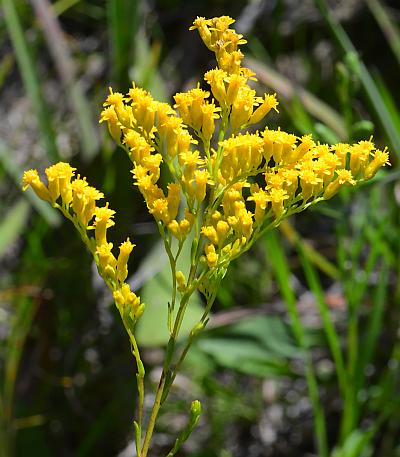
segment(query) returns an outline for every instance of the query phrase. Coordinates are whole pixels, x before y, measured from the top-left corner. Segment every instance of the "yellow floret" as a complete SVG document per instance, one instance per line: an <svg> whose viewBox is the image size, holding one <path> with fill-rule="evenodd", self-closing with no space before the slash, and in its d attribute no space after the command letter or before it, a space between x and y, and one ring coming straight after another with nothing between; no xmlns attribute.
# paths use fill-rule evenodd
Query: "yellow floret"
<svg viewBox="0 0 400 457"><path fill-rule="evenodd" d="M117 279L121 282L125 281L128 274L128 270L127 265L129 257L135 245L130 242L128 237L127 240L120 245L120 249L118 258L117 263Z"/></svg>
<svg viewBox="0 0 400 457"><path fill-rule="evenodd" d="M38 197L42 199L48 201L52 201L48 190L44 183L42 182L36 169L31 169L24 172L22 180L23 188L24 192L30 185Z"/></svg>
<svg viewBox="0 0 400 457"><path fill-rule="evenodd" d="M95 229L95 236L97 247L107 243L106 236L106 229L116 224L112 219L115 213L116 212L109 208L108 203L103 207L97 207L95 210L95 217L93 225Z"/></svg>

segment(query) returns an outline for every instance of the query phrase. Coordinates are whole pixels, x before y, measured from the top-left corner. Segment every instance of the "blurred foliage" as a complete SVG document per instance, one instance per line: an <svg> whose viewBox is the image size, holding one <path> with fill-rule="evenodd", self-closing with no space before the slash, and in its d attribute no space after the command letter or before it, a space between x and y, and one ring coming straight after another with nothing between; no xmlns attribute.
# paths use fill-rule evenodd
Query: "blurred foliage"
<svg viewBox="0 0 400 457"><path fill-rule="evenodd" d="M181 454L194 457L287 456L310 455L315 449L311 411L304 380L309 362L314 366L328 418L328 438L335 457L369 456L400 457L399 368L400 358L399 199L400 116L398 82L400 9L397 2L379 0L330 2L330 10L324 1L260 0L251 2L159 0L110 0L106 2L71 0L1 0L0 27L0 80L2 121L0 129L0 456L88 456L133 455L122 451L133 439L132 415L135 407L134 366L131 362L130 349L109 297L70 226L37 202L27 204L30 194L21 195L19 185L22 169L48 163L58 157L72 161L96 187L103 189L120 218L114 232L116 243L129 235L137 245L131 267L133 288L147 287L149 317L140 329L147 372L159 369L163 340L159 329L163 303L163 260L157 253L155 229L136 189L129 185L130 173L123 154L115 149L105 130L97 127L100 104L110 83L124 93L133 79L164 101L180 88L189 88L204 69L212 65L195 35L186 32L194 17L227 14L238 19L237 29L249 37L249 66L257 70L259 90L277 91L283 127L299 135L311 132L320 141L354 141L373 134L378 144L390 143L392 166L354 195L350 189L339 198L293 220L274 239L267 239L234 264L222 284L208 332L197 341L176 384L172 402L165 405L156 440L155 456L170 449L184 416L184 402L200 397L207 409L197 431L186 444ZM336 386L335 343L344 351L343 367L349 374L347 439L339 440L339 417L343 409ZM292 303L304 327L303 346L299 344L285 305ZM326 338L322 328L334 324L340 339L335 342ZM304 348L311 348L311 361L305 362ZM324 320L319 311L330 309Z"/></svg>

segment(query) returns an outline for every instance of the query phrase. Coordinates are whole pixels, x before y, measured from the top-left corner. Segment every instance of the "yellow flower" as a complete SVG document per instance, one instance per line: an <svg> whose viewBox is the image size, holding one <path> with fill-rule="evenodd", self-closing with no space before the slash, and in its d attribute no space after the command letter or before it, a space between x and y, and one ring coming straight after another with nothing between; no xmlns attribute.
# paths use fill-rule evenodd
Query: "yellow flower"
<svg viewBox="0 0 400 457"><path fill-rule="evenodd" d="M31 169L24 172L22 180L23 188L24 192L30 185L37 196L43 200L52 201L50 194L47 188L41 180L38 173L37 169Z"/></svg>
<svg viewBox="0 0 400 457"><path fill-rule="evenodd" d="M277 108L278 102L276 98L276 94L270 95L272 94L264 94L264 99L260 106L256 109L252 115L249 120L249 124L254 124L259 122L268 114L271 109L273 109L277 112L278 112Z"/></svg>
<svg viewBox="0 0 400 457"><path fill-rule="evenodd" d="M350 169L354 177L360 172L363 172L369 161L370 156L375 148L372 141L361 141L355 144L350 147Z"/></svg>
<svg viewBox="0 0 400 457"><path fill-rule="evenodd" d="M302 190L302 194L304 201L308 201L314 193L318 185L323 182L321 178L318 178L312 168L307 168L309 167L305 166L299 172L300 183Z"/></svg>
<svg viewBox="0 0 400 457"><path fill-rule="evenodd" d="M72 202L71 207L78 217L78 219L82 218L83 213L85 205L85 200L84 195L85 189L88 185L86 178L82 178L82 180L78 174L78 178L73 181L71 186L72 190Z"/></svg>
<svg viewBox="0 0 400 457"><path fill-rule="evenodd" d="M160 139L164 146L168 154L171 158L175 157L178 151L177 148L178 148L179 138L184 132L184 128L182 119L175 116L167 116L163 122L164 123L158 125L158 131Z"/></svg>
<svg viewBox="0 0 400 457"><path fill-rule="evenodd" d="M272 210L274 214L277 219L281 217L284 211L284 203L289 197L286 192L282 189L276 189L274 188L269 191L268 196L268 201L270 201L271 202Z"/></svg>
<svg viewBox="0 0 400 457"><path fill-rule="evenodd" d="M104 194L100 192L95 188L91 186L86 186L83 190L83 198L85 203L84 208L81 214L80 221L84 227L87 227L89 223L93 217L95 213L96 205L96 201L100 199L104 198Z"/></svg>
<svg viewBox="0 0 400 457"><path fill-rule="evenodd" d="M61 195L63 202L67 205L71 202L72 198L71 185L71 179L74 175L76 169L71 167L68 163L60 162L47 168L45 171L48 181L48 190L54 203L59 197Z"/></svg>
<svg viewBox="0 0 400 457"><path fill-rule="evenodd" d="M114 93L112 88L110 86L109 89L109 94L106 99L106 101L102 105L106 107L111 106L115 107L123 105L123 101L124 99L123 94L122 94L118 92Z"/></svg>
<svg viewBox="0 0 400 457"><path fill-rule="evenodd" d="M227 94L225 85L225 81L228 75L224 70L218 68L205 72L204 78L210 86L213 95L215 99L219 102L221 106L225 106L227 102L226 97L227 99Z"/></svg>
<svg viewBox="0 0 400 457"><path fill-rule="evenodd" d="M269 201L269 195L264 189L260 189L257 187L255 192L254 190L249 198L248 196L248 201L254 201L255 205L254 217L257 224L261 224L264 218L266 208Z"/></svg>
<svg viewBox="0 0 400 457"><path fill-rule="evenodd" d="M364 173L364 177L365 179L369 179L373 177L375 175L379 168L386 165L390 165L389 158L389 154L386 149L383 151L377 149L374 154L374 158L373 159L366 167Z"/></svg>
<svg viewBox="0 0 400 457"><path fill-rule="evenodd" d="M197 17L193 23L193 26L192 26L188 29L191 30L197 29L199 33L201 38L206 46L211 50L213 50L212 46L211 37L211 32L208 26L211 25L211 21L209 18L208 20L203 17Z"/></svg>
<svg viewBox="0 0 400 457"><path fill-rule="evenodd" d="M264 156L267 162L272 158L274 159L275 165L279 165L281 163L291 163L293 154L296 154L293 149L296 143L297 138L293 135L280 130L269 130L267 127L262 134L264 142Z"/></svg>
<svg viewBox="0 0 400 457"><path fill-rule="evenodd" d="M257 101L256 95L256 91L251 89L247 86L243 86L239 88L236 98L233 103L232 108L230 119L232 130L235 132L239 131L242 127L248 123L253 112L253 108Z"/></svg>
<svg viewBox="0 0 400 457"><path fill-rule="evenodd" d="M291 168L283 168L279 170L279 174L282 176L283 180L283 188L287 193L290 199L294 196L296 191L298 187L298 177L299 173L297 169Z"/></svg>
<svg viewBox="0 0 400 457"><path fill-rule="evenodd" d="M218 237L216 229L212 226L203 226L201 229L201 233L211 241L212 243L217 244L218 244Z"/></svg>
<svg viewBox="0 0 400 457"><path fill-rule="evenodd" d="M170 222L170 218L168 208L168 200L165 198L159 198L155 200L154 201L149 209L150 213L153 215L156 220L161 220L164 224L168 224Z"/></svg>
<svg viewBox="0 0 400 457"><path fill-rule="evenodd" d="M112 253L112 249L113 245L112 243L104 243L96 247L98 248L95 251L98 256L99 261L99 265L102 270L102 274L108 279L114 280L116 275L116 269L117 261Z"/></svg>
<svg viewBox="0 0 400 457"><path fill-rule="evenodd" d="M215 246L212 244L207 244L205 247L205 249L206 259L209 267L211 268L215 267L218 261L218 254L216 253Z"/></svg>
<svg viewBox="0 0 400 457"><path fill-rule="evenodd" d="M128 270L127 265L129 257L135 245L130 242L129 238L120 245L120 249L116 267L117 269L117 277L118 281L122 282L126 279L128 274Z"/></svg>
<svg viewBox="0 0 400 457"><path fill-rule="evenodd" d="M285 161L286 164L294 164L301 160L311 150L315 147L315 143L312 139L312 135L306 135L301 138L300 144L289 152L287 159ZM292 142L293 146L296 144Z"/></svg>
<svg viewBox="0 0 400 457"><path fill-rule="evenodd" d="M157 111L158 105L154 101L151 95L145 90L141 88L137 87L133 83L133 87L129 90L128 95L131 102L132 109L133 115L139 128L147 135L151 134L154 127L155 115Z"/></svg>
<svg viewBox="0 0 400 457"><path fill-rule="evenodd" d="M149 157L154 150L154 149L146 140L143 136L134 130L128 130L124 136L123 143L127 145L130 149L131 153L131 160L141 166L144 158Z"/></svg>
<svg viewBox="0 0 400 457"><path fill-rule="evenodd" d="M218 242L218 245L222 245L224 242L230 231L230 227L228 223L226 221L220 220L219 220L216 225L216 230Z"/></svg>
<svg viewBox="0 0 400 457"><path fill-rule="evenodd" d="M185 208L185 217L179 222L176 220L172 220L168 225L168 230L172 233L174 237L180 241L184 240L190 232L194 222L194 215L189 212L187 208Z"/></svg>
<svg viewBox="0 0 400 457"><path fill-rule="evenodd" d="M259 167L263 158L263 140L256 134L249 134L247 131L246 134L234 136L222 142L221 145L223 149L223 156L220 167L220 171L223 178L229 182L244 174L249 173Z"/></svg>
<svg viewBox="0 0 400 457"><path fill-rule="evenodd" d="M198 87L187 92L181 93L177 93L174 97L176 104L173 106L177 108L182 119L185 124L190 126L199 131L202 127L203 121L203 109L202 109L205 104L205 99L209 97L210 93L201 89Z"/></svg>
<svg viewBox="0 0 400 457"><path fill-rule="evenodd" d="M144 304L141 303L139 297L137 297L135 293L130 290L130 286L124 282L119 290L114 291L113 296L116 303L118 307L124 314L129 316L133 320L131 321L135 321L143 314L144 308Z"/></svg>
<svg viewBox="0 0 400 457"><path fill-rule="evenodd" d="M116 224L112 219L116 211L110 209L107 204L103 207L96 207L95 212L95 217L93 225L95 230L95 236L97 247L107 243L106 236L106 229Z"/></svg>
<svg viewBox="0 0 400 457"><path fill-rule="evenodd" d="M198 202L200 203L205 199L206 193L206 186L210 176L209 177L209 172L206 170L196 170L194 173L194 178L196 185L195 196Z"/></svg>
<svg viewBox="0 0 400 457"><path fill-rule="evenodd" d="M333 197L340 189L343 185L347 183L353 185L357 182L353 178L351 171L344 169L336 170L337 176L335 180L330 183L326 188L323 195L324 199L329 199Z"/></svg>
<svg viewBox="0 0 400 457"><path fill-rule="evenodd" d="M217 108L214 103L206 103L201 106L202 114L202 124L201 131L203 136L205 140L210 141L215 129L215 120L219 118L218 112L221 110L218 106Z"/></svg>
<svg viewBox="0 0 400 457"><path fill-rule="evenodd" d="M120 142L121 134L122 134L121 125L118 119L114 106L109 106L104 109L101 113L99 123L107 122L109 131L112 138L118 143Z"/></svg>
<svg viewBox="0 0 400 457"><path fill-rule="evenodd" d="M178 184L174 183L170 183L168 186L168 194L167 198L168 204L168 210L169 220L172 220L176 218L178 213L180 202L180 198L181 186Z"/></svg>
<svg viewBox="0 0 400 457"><path fill-rule="evenodd" d="M245 88L250 90L250 88L246 85L247 79L241 75L237 74L233 74L225 78L225 80L228 84L226 99L226 103L229 105L232 105L236 99L241 88Z"/></svg>
<svg viewBox="0 0 400 457"><path fill-rule="evenodd" d="M176 274L177 288L179 292L184 293L186 289L186 279L182 271L177 271Z"/></svg>

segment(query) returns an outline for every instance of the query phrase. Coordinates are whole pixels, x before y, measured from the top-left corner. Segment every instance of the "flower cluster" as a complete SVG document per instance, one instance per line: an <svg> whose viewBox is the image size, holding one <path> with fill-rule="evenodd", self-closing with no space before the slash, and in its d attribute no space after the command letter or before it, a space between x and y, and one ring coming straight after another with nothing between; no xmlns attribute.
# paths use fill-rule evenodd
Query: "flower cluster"
<svg viewBox="0 0 400 457"><path fill-rule="evenodd" d="M177 93L174 97L175 105L158 102L146 91L134 85L125 96L110 90L99 122L107 121L111 136L127 151L132 162L134 180L145 200L149 211L165 232L183 242L198 222L194 239L202 241L203 258L210 269L225 265L251 245L253 241L268 228L276 226L284 217L302 210L319 200L332 198L342 186L371 178L380 167L388 163L388 152L376 149L372 141L361 141L355 145L339 144L331 146L317 143L309 135L300 138L280 130L246 131L249 126L260 123L271 109L277 110L278 103L274 94L265 94L260 98L250 84L256 77L251 70L240 65L244 56L238 47L247 42L230 27L235 21L226 15L212 19L197 18L190 29L197 29L206 47L215 53L218 66L206 72L204 78L210 89L206 90L198 86L186 92ZM159 184L160 168L163 163L169 168L170 182L164 190Z"/></svg>
<svg viewBox="0 0 400 457"><path fill-rule="evenodd" d="M303 210L316 202L331 198L344 186L372 178L380 167L388 163L388 152L377 149L371 140L350 144L329 145L316 143L309 134L300 138L281 130L266 129L249 132L247 127L260 123L271 110L278 110L275 93L258 96L250 84L256 80L254 72L241 65L244 56L238 47L247 42L230 27L235 21L229 17L224 16L211 19L197 18L190 29L197 29L207 48L214 52L218 65L204 74L209 90L198 87L175 95L173 105L154 100L150 93L134 84L126 95L110 90L99 121L106 122L112 137L127 153L133 164L132 172L134 181L156 221L161 234L168 246L173 236L182 245L191 233L193 266L203 265L209 271L225 271L230 261L249 248L265 231L277 226L285 217ZM128 258L133 246L129 239L121 245L118 259L112 252L113 245L106 239L106 230L113 225L114 212L108 206L98 207L95 202L104 196L78 175L73 181L75 170L65 163L59 163L46 169L48 187L41 181L36 170L25 171L23 181L26 188L29 184L40 197L58 207L72 220L91 249L101 274L112 290L119 309L128 305L136 317L144 308L126 283ZM160 185L161 168L170 176L168 184ZM178 276L178 291L185 291L185 278ZM87 232L94 228L94 237L88 238Z"/></svg>
<svg viewBox="0 0 400 457"><path fill-rule="evenodd" d="M107 240L107 229L114 225L113 219L115 212L109 208L108 202L105 206L97 207L97 202L104 197L102 193L88 184L86 179L74 174L76 169L71 167L68 163L60 162L45 169L48 183L47 187L35 169L28 170L24 173L22 181L24 191L29 185L40 198L49 202L55 207L61 210L66 217L72 221L91 252L98 267L99 272L111 290L118 308L125 321L129 318L133 324L143 312L144 306L125 281L128 275L128 260L134 246L128 239L120 245L117 258L112 252L113 244ZM90 230L94 230L94 236L89 236Z"/></svg>
<svg viewBox="0 0 400 457"><path fill-rule="evenodd" d="M93 256L100 274L111 291L131 341L133 355L137 361L138 421L134 421L137 456L146 457L159 410L196 335L205 327L220 282L230 262L252 246L255 240L279 224L283 219L320 201L330 199L345 185L351 185L372 178L381 167L389 163L389 153L376 148L371 140L350 144L327 145L318 143L309 135L301 137L276 129L256 129L271 110L277 111L278 103L275 94L258 95L252 85L256 74L242 65L243 55L239 47L247 42L230 27L235 21L229 17L224 16L211 19L197 18L190 29L197 29L203 42L216 55L217 67L206 72L204 89L200 84L188 91L175 94L173 105L154 100L150 93L134 84L126 95L110 89L99 121L107 123L110 134L117 144L126 151L132 163L133 180L156 222L170 262L172 283L172 295L167 307L169 337L164 364L146 431L143 437L144 381L145 372L133 328L145 307L127 284L129 258L134 246L128 239L120 245L118 257L113 254L113 244L107 238L115 213L108 204L97 206L104 195L81 178L69 164L61 162L46 169L47 186L41 179L37 170L25 171L23 178L23 188L31 187L39 197L61 211L74 225ZM204 293L206 304L201 319L191 330L185 346L178 357L176 345L184 315L191 296L196 289ZM174 455L197 422L200 414L200 402L193 402L187 430L176 440L174 448L168 455ZM187 272L177 271L178 258L186 241L190 246L191 257ZM175 314L174 307L179 301L179 308Z"/></svg>

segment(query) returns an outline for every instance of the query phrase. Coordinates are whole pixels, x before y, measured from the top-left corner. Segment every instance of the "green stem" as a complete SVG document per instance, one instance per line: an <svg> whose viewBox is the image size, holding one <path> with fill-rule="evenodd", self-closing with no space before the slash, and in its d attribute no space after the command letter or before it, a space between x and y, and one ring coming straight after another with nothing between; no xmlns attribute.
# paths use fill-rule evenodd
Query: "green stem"
<svg viewBox="0 0 400 457"><path fill-rule="evenodd" d="M140 457L146 457L149 449L150 443L153 433L155 424L161 405L161 401L163 397L166 380L171 367L176 343L186 306L194 289L192 288L182 296L176 319L175 320L174 327L168 342L167 347L166 354L164 362L163 369L157 389L155 398L146 431L143 446L141 452Z"/></svg>
<svg viewBox="0 0 400 457"><path fill-rule="evenodd" d="M146 457L149 449L150 443L154 429L155 424L161 404L161 400L163 393L165 384L166 376L166 372L167 371L163 370L157 390L156 395L150 417L146 431L143 446L141 452L140 457Z"/></svg>
<svg viewBox="0 0 400 457"><path fill-rule="evenodd" d="M137 364L137 368L138 372L137 371L138 389L139 396L138 413L138 423L141 429L143 415L144 397L144 378L145 372L142 360L141 359L139 349L135 338L132 332L127 328L133 349L133 353Z"/></svg>
<svg viewBox="0 0 400 457"><path fill-rule="evenodd" d="M167 321L168 329L170 334L172 333L172 329L173 313L175 307L177 283L176 278L176 261L179 256L182 246L181 242L175 259L171 249L170 244L165 234L162 224L157 222L157 226L160 234L163 240L165 249L169 260L171 270L172 286L172 295L171 302L168 307L168 314Z"/></svg>
<svg viewBox="0 0 400 457"><path fill-rule="evenodd" d="M190 333L185 346L176 364L167 380L166 385L166 390L168 390L173 383L184 361L189 350L195 339L204 328L207 322L207 319L211 309L216 297L216 293L214 293L211 298L207 302L207 304L202 316L198 323L193 327ZM162 404L165 401L166 397L165 395L162 400Z"/></svg>

